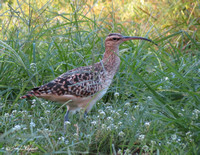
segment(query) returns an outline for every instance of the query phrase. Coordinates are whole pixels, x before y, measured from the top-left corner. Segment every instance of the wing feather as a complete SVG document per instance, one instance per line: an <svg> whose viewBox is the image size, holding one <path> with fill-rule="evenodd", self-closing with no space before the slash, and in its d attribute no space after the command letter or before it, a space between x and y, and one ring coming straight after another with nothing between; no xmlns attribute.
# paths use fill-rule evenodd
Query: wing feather
<svg viewBox="0 0 200 155"><path fill-rule="evenodd" d="M94 66L90 66L77 68L69 71L61 75L52 81L39 87L34 88L26 95L22 96L22 98L27 98L27 97L44 95L45 94L62 96L60 95L73 95L77 96L82 97L92 96L103 88L103 84L105 81L105 73L101 64L97 62Z"/></svg>

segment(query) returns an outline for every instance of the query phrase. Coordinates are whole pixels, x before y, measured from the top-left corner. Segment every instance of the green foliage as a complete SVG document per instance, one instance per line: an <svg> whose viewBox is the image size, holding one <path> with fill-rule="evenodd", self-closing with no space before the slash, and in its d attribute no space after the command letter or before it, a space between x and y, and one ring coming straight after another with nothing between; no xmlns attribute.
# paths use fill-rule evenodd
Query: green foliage
<svg viewBox="0 0 200 155"><path fill-rule="evenodd" d="M5 154L28 153L39 154L43 153L58 154L143 154L200 154L200 123L200 69L199 18L200 14L198 1L145 1L63 1L35 1L4 1L1 6L0 19L2 24L0 38L0 149L0 153ZM146 42L127 42L120 46L121 54L121 66L107 94L92 110L84 120L82 112L76 115L70 115L70 121L65 132L63 130L63 118L66 110L63 105L38 99L33 99L29 101L19 99L19 97L32 88L43 84L55 78L64 72L73 68L92 64L100 60L104 51L104 38L110 32L119 32L125 35L135 35L148 37L158 43L158 47Z"/></svg>

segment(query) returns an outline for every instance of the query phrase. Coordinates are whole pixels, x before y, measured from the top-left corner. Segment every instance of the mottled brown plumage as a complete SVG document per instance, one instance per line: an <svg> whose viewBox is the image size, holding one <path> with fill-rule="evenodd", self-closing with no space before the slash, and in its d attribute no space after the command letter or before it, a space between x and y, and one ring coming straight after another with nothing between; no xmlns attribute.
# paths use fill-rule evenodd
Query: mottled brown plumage
<svg viewBox="0 0 200 155"><path fill-rule="evenodd" d="M119 51L119 45L123 42L129 40L139 39L143 40L152 41L148 39L140 37L126 37L117 33L113 33L108 35L105 41L105 51L103 59L101 61L90 66L80 67L69 71L59 76L59 77L52 81L39 87L34 88L25 95L20 98L28 98L34 96L41 98L47 99L52 101L56 101L62 103L67 103L68 110L65 116L65 121L68 121L68 115L70 111L74 112L81 109L85 109L85 113L89 112L94 104L103 97L112 81L113 78L118 69L120 64Z"/></svg>
<svg viewBox="0 0 200 155"><path fill-rule="evenodd" d="M34 96L40 97L41 94L52 94L60 96L65 95L74 95L78 97L85 97L93 95L97 92L102 88L102 81L105 81L105 75L100 63L97 63L93 65L95 66L90 66L77 68L69 71L61 75L57 78L50 82L39 87L34 88L26 95L21 98L24 98Z"/></svg>

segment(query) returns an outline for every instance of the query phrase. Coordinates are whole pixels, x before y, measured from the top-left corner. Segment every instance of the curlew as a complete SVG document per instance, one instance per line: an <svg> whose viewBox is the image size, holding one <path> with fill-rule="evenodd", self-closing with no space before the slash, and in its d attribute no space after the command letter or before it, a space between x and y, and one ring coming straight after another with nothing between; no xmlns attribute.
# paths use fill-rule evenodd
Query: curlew
<svg viewBox="0 0 200 155"><path fill-rule="evenodd" d="M64 117L64 123L69 120L68 116L71 111L73 113L81 109L85 109L85 115L90 111L95 103L102 98L108 89L111 83L116 72L117 72L120 65L119 49L119 45L124 42L130 40L144 40L148 41L153 42L152 40L146 38L133 36L135 37L123 36L118 33L111 33L106 37L105 44L105 52L102 60L90 66L81 67L73 69L61 75L52 81L48 83L38 87L34 88L25 95L20 98L29 98L33 96L45 99L62 103L66 103L67 107L67 111Z"/></svg>

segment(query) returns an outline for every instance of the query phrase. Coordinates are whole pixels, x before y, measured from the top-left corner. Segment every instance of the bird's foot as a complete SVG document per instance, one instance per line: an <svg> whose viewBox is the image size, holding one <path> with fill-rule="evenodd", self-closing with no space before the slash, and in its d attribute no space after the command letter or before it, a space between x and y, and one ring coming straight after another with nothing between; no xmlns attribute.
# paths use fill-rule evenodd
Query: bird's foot
<svg viewBox="0 0 200 155"><path fill-rule="evenodd" d="M69 116L69 111L68 109L64 117L64 133L66 131L67 127L67 125L71 124L69 121L68 114Z"/></svg>
<svg viewBox="0 0 200 155"><path fill-rule="evenodd" d="M69 121L64 121L64 132L65 130L66 132L67 126L71 124Z"/></svg>

